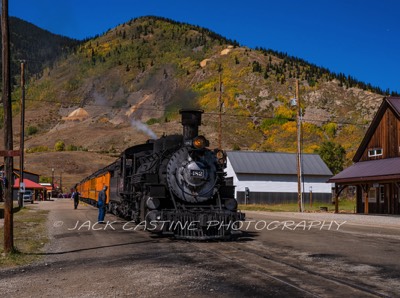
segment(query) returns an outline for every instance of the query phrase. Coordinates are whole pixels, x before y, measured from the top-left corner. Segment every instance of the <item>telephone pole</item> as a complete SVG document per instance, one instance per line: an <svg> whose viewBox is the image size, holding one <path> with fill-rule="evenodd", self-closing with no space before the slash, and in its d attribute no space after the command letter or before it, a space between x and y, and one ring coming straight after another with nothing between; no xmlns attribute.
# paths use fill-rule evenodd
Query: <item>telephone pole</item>
<svg viewBox="0 0 400 298"><path fill-rule="evenodd" d="M21 63L21 99L20 106L21 110L20 129L20 182L19 203L19 207L23 207L24 202L23 201L23 197L22 186L24 182L24 139L25 107L25 63L23 60Z"/></svg>
<svg viewBox="0 0 400 298"><path fill-rule="evenodd" d="M295 98L290 100L290 106L292 107L296 107L297 109L296 113L297 115L297 152L296 157L297 155L296 161L297 173L298 195L298 204L299 212L303 212L303 199L301 183L302 183L302 170L301 168L302 164L301 151L302 153L301 145L302 141L301 143L302 135L301 137L302 119L302 113L300 100L299 95L299 83L297 78L296 81L296 89Z"/></svg>
<svg viewBox="0 0 400 298"><path fill-rule="evenodd" d="M301 184L302 180L301 158L301 130L302 114L299 95L299 82L297 78L296 81L296 92L297 108L298 108L297 115L297 166L298 198L298 202L299 212L303 212L303 201Z"/></svg>
<svg viewBox="0 0 400 298"><path fill-rule="evenodd" d="M13 200L12 196L13 178L13 155L15 155L13 149L12 115L11 100L10 66L9 20L8 15L8 0L2 0L1 28L2 34L2 101L4 109L4 142L5 150L3 151L4 161L5 183L3 183L4 187L4 198L5 202L4 207L4 252L7 254L14 251L13 222Z"/></svg>
<svg viewBox="0 0 400 298"><path fill-rule="evenodd" d="M222 118L223 102L222 97L223 89L223 85L221 77L223 77L222 76L220 71L219 78L219 98L218 102L219 114L219 135L218 137L219 149L222 150Z"/></svg>

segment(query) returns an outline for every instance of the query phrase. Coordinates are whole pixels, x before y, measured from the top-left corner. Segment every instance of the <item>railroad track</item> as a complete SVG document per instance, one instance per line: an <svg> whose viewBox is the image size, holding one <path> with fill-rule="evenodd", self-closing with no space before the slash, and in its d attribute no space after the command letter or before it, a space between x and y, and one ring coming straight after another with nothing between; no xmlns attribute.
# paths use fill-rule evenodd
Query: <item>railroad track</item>
<svg viewBox="0 0 400 298"><path fill-rule="evenodd" d="M343 277L337 277L339 274L329 274L327 270L318 270L308 267L300 262L293 262L282 257L278 254L267 252L268 246L258 241L252 241L248 243L239 241L225 242L196 242L178 241L168 238L161 237L152 241L180 247L176 252L185 254L185 250L181 251L183 242L185 246L192 247L203 255L202 259L212 258L213 257L241 267L252 273L256 274L266 280L272 280L299 293L301 295L307 297L335 297L344 295L354 297L390 297L390 295L371 285L357 281L355 279ZM137 229L136 233L148 236L148 232Z"/></svg>
<svg viewBox="0 0 400 298"><path fill-rule="evenodd" d="M244 268L250 272L255 273L265 279L270 279L282 284L284 286L289 287L299 292L300 295L308 297L337 297L346 295L352 297L389 297L389 295L382 293L368 285L364 284L360 284L345 278L340 278L313 270L296 264L292 264L277 257L260 251L240 242L217 242L213 243L190 243L195 247L203 254L216 256L218 258L228 260L228 261Z"/></svg>

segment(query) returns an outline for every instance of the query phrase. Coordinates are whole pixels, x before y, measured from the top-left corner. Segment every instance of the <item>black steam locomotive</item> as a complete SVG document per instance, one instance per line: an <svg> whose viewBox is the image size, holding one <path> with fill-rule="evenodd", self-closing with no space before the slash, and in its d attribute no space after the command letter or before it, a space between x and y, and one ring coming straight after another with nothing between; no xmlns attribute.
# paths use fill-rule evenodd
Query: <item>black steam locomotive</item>
<svg viewBox="0 0 400 298"><path fill-rule="evenodd" d="M226 183L224 170L226 166L226 154L221 150L208 150L209 142L204 136L198 135L198 128L201 124L202 110L179 110L182 117L183 134L166 136L126 149L117 161L80 182L77 187L82 199L94 204L97 200L97 195L104 185L108 185L108 211L118 216L144 225L147 230L186 239L217 239L230 238L238 229L240 221L244 220L244 214L237 211L237 202L234 196L234 186Z"/></svg>

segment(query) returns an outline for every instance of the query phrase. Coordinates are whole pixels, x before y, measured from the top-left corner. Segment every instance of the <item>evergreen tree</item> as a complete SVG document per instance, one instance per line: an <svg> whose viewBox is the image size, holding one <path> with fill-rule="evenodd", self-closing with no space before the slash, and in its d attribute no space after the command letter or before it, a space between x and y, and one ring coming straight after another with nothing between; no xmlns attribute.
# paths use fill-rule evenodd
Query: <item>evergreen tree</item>
<svg viewBox="0 0 400 298"><path fill-rule="evenodd" d="M339 144L335 144L335 143L330 141L326 141L321 144L320 148L316 151L327 165L330 170L331 170L333 174L336 174L343 170L343 164L344 166L346 152L344 148Z"/></svg>

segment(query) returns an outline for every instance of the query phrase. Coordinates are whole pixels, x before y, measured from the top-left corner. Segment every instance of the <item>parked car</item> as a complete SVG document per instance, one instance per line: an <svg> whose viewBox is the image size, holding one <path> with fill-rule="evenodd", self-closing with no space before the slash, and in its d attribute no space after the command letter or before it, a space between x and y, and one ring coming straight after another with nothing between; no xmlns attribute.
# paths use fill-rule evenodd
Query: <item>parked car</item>
<svg viewBox="0 0 400 298"><path fill-rule="evenodd" d="M23 195L23 201L26 202L31 202L33 205L33 192L30 190L25 190L24 194Z"/></svg>

